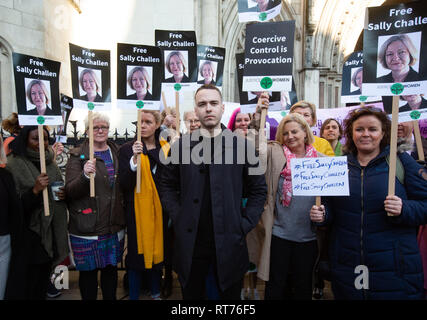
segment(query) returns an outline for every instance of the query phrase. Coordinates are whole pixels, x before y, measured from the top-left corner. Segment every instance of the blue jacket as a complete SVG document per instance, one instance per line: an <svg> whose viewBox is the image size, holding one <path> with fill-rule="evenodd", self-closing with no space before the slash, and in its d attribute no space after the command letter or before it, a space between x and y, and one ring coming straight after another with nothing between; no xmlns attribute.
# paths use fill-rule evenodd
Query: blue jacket
<svg viewBox="0 0 427 320"><path fill-rule="evenodd" d="M329 251L332 281L332 289L336 299L423 299L423 275L422 264L416 238L417 226L427 223L427 172L406 153L400 153L399 157L405 169L404 186L396 179L395 195L401 198L403 203L401 216L393 217L388 217L384 209L384 201L388 193L388 180L389 166L386 160L386 156L389 152L388 146L363 169L354 155L348 155L349 179L350 196L332 197L323 197L326 210L326 219L324 224L329 224L331 228ZM359 264L367 267L369 272L368 283L369 289L356 289L355 280L360 280L360 271L355 274L355 269Z"/></svg>

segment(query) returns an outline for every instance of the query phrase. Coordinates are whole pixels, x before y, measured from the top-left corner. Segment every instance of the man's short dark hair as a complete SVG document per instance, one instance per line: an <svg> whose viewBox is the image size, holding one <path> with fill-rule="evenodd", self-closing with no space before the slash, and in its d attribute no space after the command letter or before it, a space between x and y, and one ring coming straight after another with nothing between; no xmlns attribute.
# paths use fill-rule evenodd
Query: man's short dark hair
<svg viewBox="0 0 427 320"><path fill-rule="evenodd" d="M221 102L223 101L222 94L218 87L212 84L203 84L202 86L197 89L194 96L194 100L196 100L196 97L199 91L204 90L214 90L218 92L220 96L221 100Z"/></svg>

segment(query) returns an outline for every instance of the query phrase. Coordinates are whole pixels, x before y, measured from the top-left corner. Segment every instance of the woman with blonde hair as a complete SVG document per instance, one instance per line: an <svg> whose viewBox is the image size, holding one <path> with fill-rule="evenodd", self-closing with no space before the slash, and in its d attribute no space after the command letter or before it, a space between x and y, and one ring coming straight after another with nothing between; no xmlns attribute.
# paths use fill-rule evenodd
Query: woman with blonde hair
<svg viewBox="0 0 427 320"><path fill-rule="evenodd" d="M140 295L141 281L144 274L148 276L150 285L151 296L152 300L160 300L161 280L162 267L168 254L168 240L163 238L167 236L168 216L163 210L158 191L158 184L165 166L161 160L161 154L166 156L169 150L169 144L160 137L160 112L151 110L142 110L141 121L141 141L134 140L125 144L120 148L119 157L119 178L123 193L127 224L128 246L126 260L129 282L129 300L138 300ZM140 192L136 193L137 169L137 160L139 154L141 158L141 179Z"/></svg>
<svg viewBox="0 0 427 320"><path fill-rule="evenodd" d="M172 51L166 58L165 66L168 72L172 74L172 77L168 78L163 81L166 83L177 83L190 82L190 80L186 74L187 71L186 66L187 62L183 54L179 51Z"/></svg>
<svg viewBox="0 0 427 320"><path fill-rule="evenodd" d="M36 79L38 80L33 80L28 84L26 93L27 97L31 104L35 105L35 108L26 113L28 114L45 115L53 115L52 108L49 104L50 103L48 90L47 90L46 86L43 81Z"/></svg>
<svg viewBox="0 0 427 320"><path fill-rule="evenodd" d="M129 86L132 90L136 90L134 94L128 96L127 99L138 100L152 100L153 98L149 91L151 88L151 82L150 77L147 70L143 66L139 66L133 68L130 72L127 81Z"/></svg>
<svg viewBox="0 0 427 320"><path fill-rule="evenodd" d="M84 69L81 73L79 79L79 83L81 87L81 88L87 93L79 98L82 100L93 102L103 102L103 100L100 94L99 93L101 87L101 83L96 74L92 69Z"/></svg>
<svg viewBox="0 0 427 320"><path fill-rule="evenodd" d="M267 147L267 159L266 180L268 188L267 200L261 219L261 223L264 227L265 235L261 249L260 260L258 264L258 277L266 282L265 299L272 300L285 299L285 291L289 286L290 279L295 290L293 298L299 300L311 300L312 294L312 274L318 251L316 233L312 227L309 215L310 210L315 201L315 197L298 197L292 195L292 176L290 162L293 158L314 158L322 155L313 146L314 138L309 125L302 115L296 113L291 113L282 119L277 129L275 141L269 141ZM261 113L261 108L265 108L267 98L264 94L260 99L258 104L257 113Z"/></svg>
<svg viewBox="0 0 427 320"><path fill-rule="evenodd" d="M420 81L421 79L419 74L412 68L417 62L418 51L410 38L405 34L398 34L390 37L383 43L379 51L378 58L381 65L386 69L392 70L391 72L377 79L377 83L411 82L414 81Z"/></svg>

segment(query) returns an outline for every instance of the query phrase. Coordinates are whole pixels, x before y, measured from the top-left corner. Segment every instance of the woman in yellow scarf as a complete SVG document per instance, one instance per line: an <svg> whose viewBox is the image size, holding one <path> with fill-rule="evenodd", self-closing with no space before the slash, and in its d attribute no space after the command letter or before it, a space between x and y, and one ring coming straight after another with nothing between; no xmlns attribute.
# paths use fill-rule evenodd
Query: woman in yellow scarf
<svg viewBox="0 0 427 320"><path fill-rule="evenodd" d="M160 115L158 111L143 110L141 118L141 141L134 140L123 145L119 152L119 177L125 200L125 208L127 219L128 251L126 259L129 281L129 300L139 300L141 281L143 276L147 275L153 301L160 299L160 285L162 266L164 259L163 229L168 226L164 222L167 218L162 209L157 187L164 166L160 160L160 153L167 155L169 146L167 142L160 138ZM137 154L141 154L141 184L140 193L136 192Z"/></svg>

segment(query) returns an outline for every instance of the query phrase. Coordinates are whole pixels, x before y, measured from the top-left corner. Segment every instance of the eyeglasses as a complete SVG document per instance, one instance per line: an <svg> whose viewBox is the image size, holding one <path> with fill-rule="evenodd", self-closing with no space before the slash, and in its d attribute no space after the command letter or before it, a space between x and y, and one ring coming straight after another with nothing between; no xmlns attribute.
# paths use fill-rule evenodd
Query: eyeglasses
<svg viewBox="0 0 427 320"><path fill-rule="evenodd" d="M409 53L408 51L404 50L400 50L397 52L398 57L401 58L403 58L407 56ZM391 58L395 56L396 52L390 52L385 54L386 58Z"/></svg>
<svg viewBox="0 0 427 320"><path fill-rule="evenodd" d="M104 131L108 131L109 129L109 127L105 126L99 126L101 127L96 126L92 128L94 129L92 130L96 131L100 131L100 130Z"/></svg>

